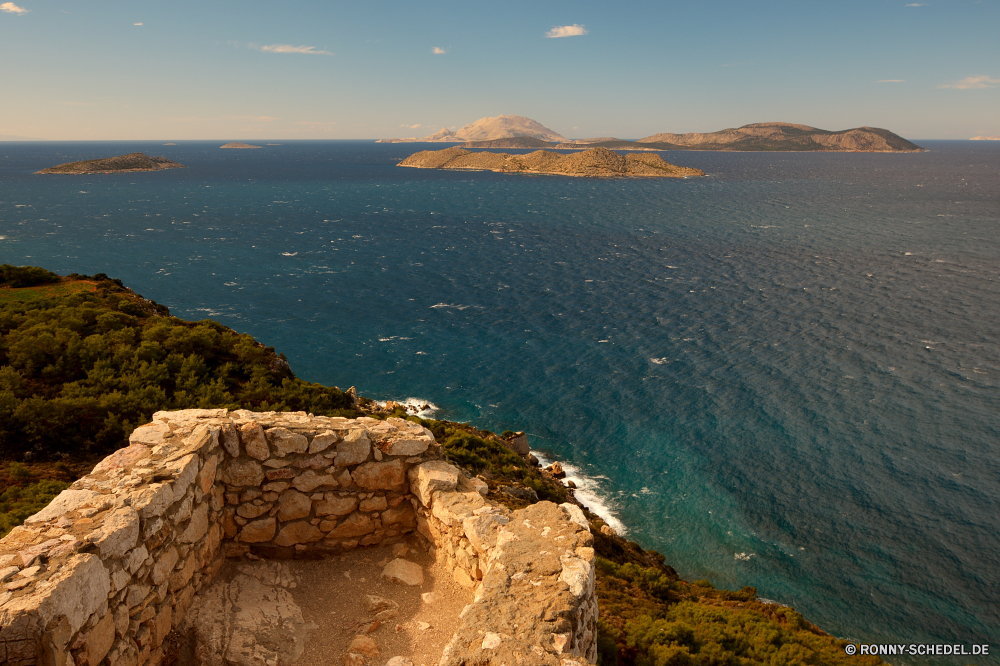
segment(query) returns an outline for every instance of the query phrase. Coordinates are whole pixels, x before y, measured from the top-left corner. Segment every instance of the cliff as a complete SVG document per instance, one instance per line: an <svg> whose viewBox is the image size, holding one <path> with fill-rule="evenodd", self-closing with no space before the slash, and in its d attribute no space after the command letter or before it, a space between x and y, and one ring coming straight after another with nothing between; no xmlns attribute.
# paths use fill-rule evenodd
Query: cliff
<svg viewBox="0 0 1000 666"><path fill-rule="evenodd" d="M623 177L672 177L679 178L705 175L701 170L670 164L657 155L632 155L622 156L605 148L595 148L567 155L541 150L524 155L511 155L506 153L474 152L455 147L437 151L422 151L414 154L401 161L397 166L422 168L486 170L508 173L548 174L582 177L618 178Z"/></svg>
<svg viewBox="0 0 1000 666"><path fill-rule="evenodd" d="M117 173L143 171L151 171L176 168L185 168L183 165L163 157L151 157L139 152L108 158L95 159L62 164L35 172L37 174L73 174L77 175L91 173Z"/></svg>
<svg viewBox="0 0 1000 666"><path fill-rule="evenodd" d="M886 129L866 127L837 131L824 130L804 125L780 122L770 122L753 124L709 133L688 133L684 134L660 133L637 140L639 144L654 144L664 150L760 151L831 151L854 152L915 152L925 150Z"/></svg>
<svg viewBox="0 0 1000 666"><path fill-rule="evenodd" d="M501 139L517 137L529 137L548 142L566 141L564 137L534 120L526 117L514 115L502 115L497 117L486 117L464 126L453 132L443 127L439 132L420 138L392 139L382 139L377 142L390 143L421 142L459 142Z"/></svg>

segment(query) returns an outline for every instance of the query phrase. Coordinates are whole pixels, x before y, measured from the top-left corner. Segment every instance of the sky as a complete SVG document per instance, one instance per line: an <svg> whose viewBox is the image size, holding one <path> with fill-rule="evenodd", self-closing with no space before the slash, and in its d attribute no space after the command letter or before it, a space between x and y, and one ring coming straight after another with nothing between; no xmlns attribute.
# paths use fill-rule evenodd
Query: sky
<svg viewBox="0 0 1000 666"><path fill-rule="evenodd" d="M726 1L539 1L472 2L376 0L363 2L227 1L0 0L0 135L56 140L361 139L425 136L443 127L456 128L486 116L525 115L569 138L607 136L634 139L660 132L708 132L755 122L786 121L834 130L865 126L883 127L912 140L1000 135L1000 0L768 2Z"/></svg>

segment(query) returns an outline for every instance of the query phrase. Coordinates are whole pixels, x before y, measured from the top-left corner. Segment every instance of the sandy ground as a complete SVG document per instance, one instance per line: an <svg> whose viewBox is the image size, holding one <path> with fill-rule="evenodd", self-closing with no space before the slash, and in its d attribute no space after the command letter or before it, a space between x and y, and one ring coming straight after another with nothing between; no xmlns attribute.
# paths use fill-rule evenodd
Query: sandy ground
<svg viewBox="0 0 1000 666"><path fill-rule="evenodd" d="M421 548L407 543L408 549L403 557L422 566L424 571L424 585L411 587L389 582L380 575L384 566L394 558L392 547L362 549L327 560L296 561L288 563L297 581L296 587L290 590L306 621L318 625L308 636L303 654L295 666L325 666L342 663L342 658L355 635L363 634L374 640L380 651L379 657L365 661L380 666L391 657L399 655L409 657L416 666L433 666L438 663L442 650L458 627L460 611L473 600L473 593L455 583L449 570L437 563ZM399 615L373 626L367 595L382 597L399 605Z"/></svg>

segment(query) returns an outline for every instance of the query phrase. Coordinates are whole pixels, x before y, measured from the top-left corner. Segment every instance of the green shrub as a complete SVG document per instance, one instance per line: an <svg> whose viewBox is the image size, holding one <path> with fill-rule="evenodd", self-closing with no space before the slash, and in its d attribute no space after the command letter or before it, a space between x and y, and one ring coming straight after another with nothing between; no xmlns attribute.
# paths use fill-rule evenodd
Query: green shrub
<svg viewBox="0 0 1000 666"><path fill-rule="evenodd" d="M2 264L0 267L0 285L4 285L15 288L21 288L60 281L60 276L42 268L33 266L15 266L8 264Z"/></svg>
<svg viewBox="0 0 1000 666"><path fill-rule="evenodd" d="M63 490L68 487L68 483L51 480L43 480L24 487L13 486L9 488L0 495L0 537L6 535L10 530L19 525L28 517L42 509Z"/></svg>
<svg viewBox="0 0 1000 666"><path fill-rule="evenodd" d="M339 390L298 380L275 350L214 321L189 322L164 315L166 308L140 298L104 275L97 275L98 291L49 296L0 304L0 459L21 458L28 452L43 460L65 453L77 457L107 453L125 444L131 431L158 410L220 407L283 411L303 411L330 416L356 416L350 397Z"/></svg>
<svg viewBox="0 0 1000 666"><path fill-rule="evenodd" d="M27 480L31 478L31 474L27 467L20 463L13 461L9 463L9 476L12 480L19 481Z"/></svg>

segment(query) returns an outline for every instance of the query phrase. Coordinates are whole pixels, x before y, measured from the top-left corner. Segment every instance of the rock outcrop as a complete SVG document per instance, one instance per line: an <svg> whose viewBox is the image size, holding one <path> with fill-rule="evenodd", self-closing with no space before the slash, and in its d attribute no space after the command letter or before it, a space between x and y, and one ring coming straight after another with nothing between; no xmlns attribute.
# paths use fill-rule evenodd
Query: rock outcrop
<svg viewBox="0 0 1000 666"><path fill-rule="evenodd" d="M95 173L117 173L143 171L152 171L177 168L183 168L185 166L161 156L149 156L139 152L119 156L67 163L48 168L35 172L37 174L68 174L75 175Z"/></svg>
<svg viewBox="0 0 1000 666"><path fill-rule="evenodd" d="M665 161L659 155L645 154L631 154L623 156L605 148L595 148L566 155L540 150L524 155L513 155L505 153L474 152L454 147L438 151L422 151L414 154L401 161L398 166L404 167L450 169L485 170L508 173L554 174L567 176L617 178L626 177L665 177L682 178L705 175L702 170L676 166Z"/></svg>
<svg viewBox="0 0 1000 666"><path fill-rule="evenodd" d="M462 612L462 623L442 658L441 665L523 663L556 666L590 663L596 658L593 536L579 507L543 502L512 512L485 499L486 486L445 461L430 431L403 419L311 417L305 414L196 409L154 414L153 422L135 429L127 447L112 454L0 542L0 665L160 665L164 658L164 639L197 605L203 631L220 635L199 636L196 663L291 663L309 627L270 579L280 577L280 566L265 580L251 571L208 589L227 556L281 559L330 555L368 545L394 543L409 533L423 536L430 551L447 563L458 583L476 591L475 601ZM419 572L399 558L386 567L384 575L405 585L419 584ZM249 616L240 609L250 606L264 609Z"/></svg>

